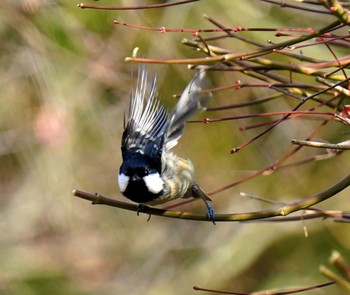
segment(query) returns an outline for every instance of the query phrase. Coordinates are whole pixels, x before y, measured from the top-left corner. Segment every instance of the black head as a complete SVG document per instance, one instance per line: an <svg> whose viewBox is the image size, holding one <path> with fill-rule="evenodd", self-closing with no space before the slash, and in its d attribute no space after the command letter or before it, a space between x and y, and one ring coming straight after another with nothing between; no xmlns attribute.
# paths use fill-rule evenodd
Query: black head
<svg viewBox="0 0 350 295"><path fill-rule="evenodd" d="M120 168L118 179L119 187L124 196L137 203L147 203L157 198L162 195L164 183L161 177L161 164L160 159L154 159L142 153L142 151L135 149L131 149L123 154L123 162Z"/></svg>

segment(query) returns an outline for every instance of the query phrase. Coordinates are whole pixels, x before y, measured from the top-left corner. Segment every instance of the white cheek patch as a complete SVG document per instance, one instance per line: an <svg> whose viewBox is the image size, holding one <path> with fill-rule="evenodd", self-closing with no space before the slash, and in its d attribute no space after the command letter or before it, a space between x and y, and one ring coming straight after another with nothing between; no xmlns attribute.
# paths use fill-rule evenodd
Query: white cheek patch
<svg viewBox="0 0 350 295"><path fill-rule="evenodd" d="M118 184L121 192L124 192L126 189L129 183L129 177L122 173L118 175Z"/></svg>
<svg viewBox="0 0 350 295"><path fill-rule="evenodd" d="M160 193L163 189L164 183L159 174L160 173L154 173L149 175L148 175L143 178L145 182L147 189L148 187L149 192L156 194Z"/></svg>

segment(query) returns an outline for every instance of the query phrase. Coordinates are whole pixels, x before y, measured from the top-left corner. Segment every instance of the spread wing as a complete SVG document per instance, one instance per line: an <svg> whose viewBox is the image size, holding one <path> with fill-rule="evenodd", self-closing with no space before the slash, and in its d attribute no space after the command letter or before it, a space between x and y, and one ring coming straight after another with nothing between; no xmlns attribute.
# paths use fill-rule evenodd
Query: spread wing
<svg viewBox="0 0 350 295"><path fill-rule="evenodd" d="M136 149L145 154L151 157L160 157L164 142L164 135L168 121L168 113L165 107L159 104L159 96L156 89L156 76L153 77L149 83L147 70L145 66L140 66L136 90L132 92L129 108L129 112L121 143L123 156L128 149Z"/></svg>
<svg viewBox="0 0 350 295"><path fill-rule="evenodd" d="M184 131L184 126L186 121L192 116L200 110L204 110L208 101L212 96L212 94L208 92L203 92L204 88L202 87L206 84L205 80L205 72L201 70L187 86L183 92L170 117L165 141L165 148L170 149L177 144L179 139L182 135Z"/></svg>

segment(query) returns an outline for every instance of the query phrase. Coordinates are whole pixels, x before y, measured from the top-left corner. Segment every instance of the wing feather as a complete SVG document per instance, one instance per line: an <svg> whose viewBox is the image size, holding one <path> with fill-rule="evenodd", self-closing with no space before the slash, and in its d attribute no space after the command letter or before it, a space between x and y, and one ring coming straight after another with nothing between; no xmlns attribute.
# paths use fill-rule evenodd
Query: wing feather
<svg viewBox="0 0 350 295"><path fill-rule="evenodd" d="M206 83L205 71L200 71L194 78L187 86L183 92L170 117L165 141L165 145L166 149L170 149L177 144L179 139L182 135L184 131L184 126L187 120L196 113L201 110L205 109L208 101L212 96L212 94L208 92L206 93L203 92L204 88L203 88Z"/></svg>
<svg viewBox="0 0 350 295"><path fill-rule="evenodd" d="M155 75L148 83L148 74L145 66L141 66L139 70L137 86L135 91L131 95L129 110L129 115L126 124L122 139L122 151L124 152L130 149L137 149L151 157L160 157L163 145L163 141L164 135L168 121L168 113L165 107L160 105L159 100L159 96L156 89L156 79Z"/></svg>
<svg viewBox="0 0 350 295"><path fill-rule="evenodd" d="M156 87L156 78L154 75L149 83L148 78L148 73L146 68L143 64L139 69L138 80L136 90L132 92L129 107L129 113L123 135L122 140L122 150L123 154L130 149L136 149L152 157L160 158L163 149L169 150L177 144L179 139L183 133L185 124L188 119L200 110L205 109L207 102L212 97L211 93L203 93L205 81L205 72L203 71L196 75L194 79L187 85L173 111L170 116L164 106L160 104L159 97Z"/></svg>

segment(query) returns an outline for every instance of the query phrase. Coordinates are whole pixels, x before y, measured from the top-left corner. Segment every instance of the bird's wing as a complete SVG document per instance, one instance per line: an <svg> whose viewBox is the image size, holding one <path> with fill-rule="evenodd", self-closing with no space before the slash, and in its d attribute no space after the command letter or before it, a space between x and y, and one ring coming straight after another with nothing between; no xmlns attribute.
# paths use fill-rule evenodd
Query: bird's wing
<svg viewBox="0 0 350 295"><path fill-rule="evenodd" d="M152 157L161 156L162 149L164 142L164 135L168 121L168 113L165 107L159 104L159 97L155 86L156 82L156 78L154 75L149 83L148 78L148 73L146 68L143 64L139 69L137 85L136 90L132 92L129 108L129 112L122 138L122 152L135 148Z"/></svg>
<svg viewBox="0 0 350 295"><path fill-rule="evenodd" d="M182 135L184 131L184 126L186 121L197 112L201 110L205 109L208 101L212 96L210 92L203 92L203 87L206 83L205 82L205 72L201 70L187 86L183 92L171 115L170 114L167 130L165 142L165 148L170 149L177 144L179 139Z"/></svg>

